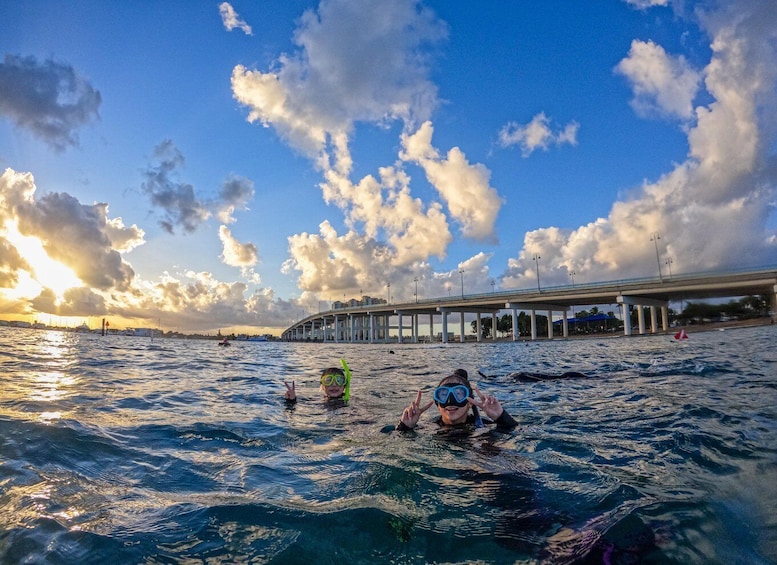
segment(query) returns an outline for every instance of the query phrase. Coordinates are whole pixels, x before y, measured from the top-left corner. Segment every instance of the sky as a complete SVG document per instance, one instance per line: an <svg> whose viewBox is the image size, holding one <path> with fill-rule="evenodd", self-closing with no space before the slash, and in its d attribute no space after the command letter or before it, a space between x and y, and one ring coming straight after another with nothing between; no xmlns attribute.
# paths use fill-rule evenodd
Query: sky
<svg viewBox="0 0 777 565"><path fill-rule="evenodd" d="M0 318L75 325L105 318L114 327L154 327L185 332L280 333L299 318L328 308L333 301L370 296L397 302L445 296L617 280L777 265L777 13L771 0L643 0L504 2L346 0L106 2L101 1L5 0L0 5Z"/></svg>

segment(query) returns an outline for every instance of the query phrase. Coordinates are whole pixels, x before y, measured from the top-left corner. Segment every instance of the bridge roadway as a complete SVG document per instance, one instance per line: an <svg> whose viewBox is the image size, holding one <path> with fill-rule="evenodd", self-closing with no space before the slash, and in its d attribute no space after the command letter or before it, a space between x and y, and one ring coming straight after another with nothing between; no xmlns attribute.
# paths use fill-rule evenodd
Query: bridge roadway
<svg viewBox="0 0 777 565"><path fill-rule="evenodd" d="M407 338L403 331L410 330L410 341L419 342L419 317L429 315L429 341L435 342L435 316L441 316L443 344L449 341L448 314L459 313L460 330L459 341L465 341L465 314L476 314L477 340L482 341L480 328L483 314L492 315L492 328L496 328L496 319L499 312L506 310L512 311L513 329L518 326L518 311L531 312L531 340L537 340L536 311L547 311L548 335L552 336L553 313L560 313L564 337L568 336L568 311L577 306L620 304L625 336L633 334L629 305L637 306L639 335L647 333L643 307L650 307L650 334L668 330L668 306L670 302L704 299L762 295L770 297L772 320L777 319L777 266L758 270L692 274L658 278L633 279L542 288L538 290L506 290L497 292L420 300L408 303L379 303L355 305L310 315L283 331L282 338L289 341L376 342L405 342ZM658 323L659 310L661 314L661 329ZM519 336L514 331L512 340L517 340ZM410 325L404 324L409 317Z"/></svg>

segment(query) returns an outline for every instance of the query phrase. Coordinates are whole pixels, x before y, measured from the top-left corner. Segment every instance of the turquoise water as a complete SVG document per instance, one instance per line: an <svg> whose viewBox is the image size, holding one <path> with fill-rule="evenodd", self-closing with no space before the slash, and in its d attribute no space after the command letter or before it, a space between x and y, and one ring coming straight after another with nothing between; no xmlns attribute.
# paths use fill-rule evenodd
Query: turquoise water
<svg viewBox="0 0 777 565"><path fill-rule="evenodd" d="M213 342L120 337L0 328L0 563L777 563L777 326L696 333L683 343L661 336L524 343L421 345L333 345L241 342L224 349ZM495 394L521 425L509 434L484 429L465 436L440 435L426 413L414 434L386 433L420 387L426 391L457 366L490 376L477 379L481 389ZM337 364L340 357L348 359L354 374L351 404L333 407L321 402L316 384L320 368ZM507 375L514 371L557 373L572 370L585 372L590 378L532 383L516 383ZM301 400L293 410L283 406L284 380L294 380Z"/></svg>

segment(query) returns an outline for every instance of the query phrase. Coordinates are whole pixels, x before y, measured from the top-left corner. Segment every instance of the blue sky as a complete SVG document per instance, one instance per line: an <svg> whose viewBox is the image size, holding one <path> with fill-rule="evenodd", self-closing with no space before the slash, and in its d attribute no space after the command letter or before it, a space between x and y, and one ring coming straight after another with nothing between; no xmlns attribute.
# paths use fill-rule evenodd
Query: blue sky
<svg viewBox="0 0 777 565"><path fill-rule="evenodd" d="M665 274L775 264L775 190L777 17L768 0L556 2L344 1L300 2L71 2L12 0L0 4L0 291L0 317L75 320L101 316L122 325L201 331L232 328L276 333L323 302L367 295L411 301L417 277L419 298L459 293L463 269L465 293L536 286L538 261L543 286L598 281ZM658 262L651 234L660 233Z"/></svg>

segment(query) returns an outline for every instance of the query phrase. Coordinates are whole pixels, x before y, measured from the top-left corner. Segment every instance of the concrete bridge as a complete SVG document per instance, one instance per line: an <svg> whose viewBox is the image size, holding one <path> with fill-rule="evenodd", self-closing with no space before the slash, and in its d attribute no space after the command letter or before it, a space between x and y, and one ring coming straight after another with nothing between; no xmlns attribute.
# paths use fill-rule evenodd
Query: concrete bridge
<svg viewBox="0 0 777 565"><path fill-rule="evenodd" d="M553 316L555 312L561 317L563 337L568 336L568 312L575 307L610 304L620 304L625 336L633 335L629 305L637 307L638 318L637 329L639 334L648 333L643 307L648 307L650 314L650 334L668 330L668 307L670 302L704 299L731 298L752 295L770 296L772 320L777 317L777 267L756 270L692 274L669 277L634 279L543 288L539 290L510 290L488 293L419 300L408 303L361 304L313 314L295 323L283 332L282 339L290 341L370 342L419 342L419 319L428 315L429 341L436 341L435 318L440 317L442 342L449 342L448 317L451 313L458 314L460 326L459 341L465 341L465 314L474 314L477 322L477 340L482 341L481 323L483 315L491 315L494 330L498 313L505 310L512 311L513 328L518 328L518 311L529 312L531 317L531 340L537 340L537 312L547 312L548 336L553 337ZM518 340L518 332L514 331L512 340ZM493 331L493 340L498 332Z"/></svg>

